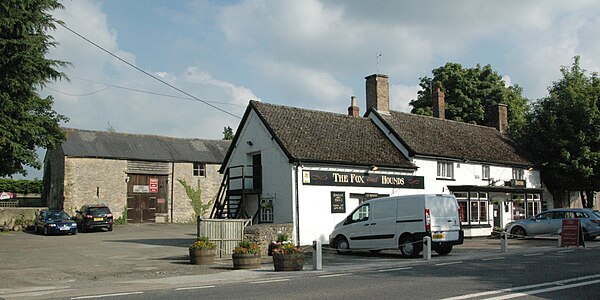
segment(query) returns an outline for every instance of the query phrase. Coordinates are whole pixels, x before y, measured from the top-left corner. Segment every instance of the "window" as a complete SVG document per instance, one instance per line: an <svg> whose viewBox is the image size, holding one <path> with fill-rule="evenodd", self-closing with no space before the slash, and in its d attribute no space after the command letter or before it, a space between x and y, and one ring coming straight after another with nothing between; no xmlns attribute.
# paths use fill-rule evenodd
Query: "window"
<svg viewBox="0 0 600 300"><path fill-rule="evenodd" d="M527 207L526 214L527 218L531 217L541 212L541 201L540 194L527 194Z"/></svg>
<svg viewBox="0 0 600 300"><path fill-rule="evenodd" d="M205 177L206 175L206 164L201 162L194 162L193 165L193 176L198 176Z"/></svg>
<svg viewBox="0 0 600 300"><path fill-rule="evenodd" d="M453 179L453 163L451 162L437 162L437 177L440 178L449 179Z"/></svg>
<svg viewBox="0 0 600 300"><path fill-rule="evenodd" d="M512 194L513 212L513 220L517 220L524 219L526 215L525 212L525 195L523 194Z"/></svg>
<svg viewBox="0 0 600 300"><path fill-rule="evenodd" d="M272 199L261 199L260 206L260 219L261 223L273 223L274 215L273 208Z"/></svg>
<svg viewBox="0 0 600 300"><path fill-rule="evenodd" d="M358 208L352 215L351 220L351 222L358 222L368 220L369 216L369 211L370 205L371 204L367 203Z"/></svg>
<svg viewBox="0 0 600 300"><path fill-rule="evenodd" d="M485 192L455 192L454 194L457 199L459 207L459 212L461 223L465 225L474 225L489 224L488 215L488 205L489 207L488 194Z"/></svg>
<svg viewBox="0 0 600 300"><path fill-rule="evenodd" d="M518 179L523 180L524 178L524 170L522 169L513 169L512 172L512 179Z"/></svg>
<svg viewBox="0 0 600 300"><path fill-rule="evenodd" d="M489 180L490 178L490 166L488 165L483 165L482 168L482 179L485 180Z"/></svg>

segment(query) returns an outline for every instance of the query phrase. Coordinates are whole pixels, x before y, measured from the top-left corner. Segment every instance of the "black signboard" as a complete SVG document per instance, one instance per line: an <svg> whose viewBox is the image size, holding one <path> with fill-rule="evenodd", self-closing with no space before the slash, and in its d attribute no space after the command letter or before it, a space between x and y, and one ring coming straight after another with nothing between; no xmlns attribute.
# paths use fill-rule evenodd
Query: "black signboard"
<svg viewBox="0 0 600 300"><path fill-rule="evenodd" d="M344 213L346 212L345 205L345 192L331 192L331 213Z"/></svg>
<svg viewBox="0 0 600 300"><path fill-rule="evenodd" d="M348 186L373 187L403 188L424 189L424 176L397 175L377 174L350 172L320 171L303 171L303 184L308 185Z"/></svg>

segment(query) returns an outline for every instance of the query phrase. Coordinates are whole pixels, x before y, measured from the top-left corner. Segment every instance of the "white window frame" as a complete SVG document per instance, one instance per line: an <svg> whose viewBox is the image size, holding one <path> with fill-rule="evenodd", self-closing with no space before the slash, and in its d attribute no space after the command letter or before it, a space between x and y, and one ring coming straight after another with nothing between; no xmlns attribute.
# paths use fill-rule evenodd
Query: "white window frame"
<svg viewBox="0 0 600 300"><path fill-rule="evenodd" d="M454 164L453 162L443 161L438 161L437 164L437 178L444 179L454 179Z"/></svg>
<svg viewBox="0 0 600 300"><path fill-rule="evenodd" d="M490 178L490 166L488 165L482 165L482 179L485 180L489 180Z"/></svg>
<svg viewBox="0 0 600 300"><path fill-rule="evenodd" d="M524 180L524 170L522 169L513 168L512 171L512 179L523 180Z"/></svg>
<svg viewBox="0 0 600 300"><path fill-rule="evenodd" d="M193 162L193 176L200 177L206 177L206 163L202 162Z"/></svg>

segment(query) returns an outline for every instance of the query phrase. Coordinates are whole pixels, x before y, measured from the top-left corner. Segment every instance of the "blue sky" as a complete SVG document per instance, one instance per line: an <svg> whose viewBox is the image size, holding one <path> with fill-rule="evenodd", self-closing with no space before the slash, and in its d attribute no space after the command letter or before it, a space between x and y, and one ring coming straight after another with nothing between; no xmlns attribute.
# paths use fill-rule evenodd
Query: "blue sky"
<svg viewBox="0 0 600 300"><path fill-rule="evenodd" d="M272 103L334 112L345 113L352 95L357 96L360 109L364 114L364 77L377 72L376 54L380 51L379 72L390 76L391 109L409 112L408 102L416 97L420 77L431 76L431 70L452 61L467 67L489 64L505 78L508 84L520 84L526 97L533 100L546 96L547 87L560 77L560 66L570 65L574 55L581 55L583 68L597 72L600 61L600 6L594 1L284 1L250 0L246 1L78 0L63 2L66 9L54 12L55 16L73 30L148 72L193 95L235 115L242 116L248 101L254 99ZM177 97L187 97L120 62L59 26L52 34L60 45L49 53L50 57L71 62L73 66L63 70L71 79L50 84L40 93L54 95L56 111L71 119L62 126L93 130L106 130L109 124L118 132L136 133L212 139L221 139L224 126L237 127L240 120L197 101L157 95L166 94ZM30 171L30 178L41 177L40 172Z"/></svg>

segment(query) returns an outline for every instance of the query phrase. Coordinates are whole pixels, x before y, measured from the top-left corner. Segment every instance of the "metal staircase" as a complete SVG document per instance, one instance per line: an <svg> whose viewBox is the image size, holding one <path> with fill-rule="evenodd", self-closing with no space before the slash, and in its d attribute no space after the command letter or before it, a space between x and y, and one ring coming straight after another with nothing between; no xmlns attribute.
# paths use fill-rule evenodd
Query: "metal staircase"
<svg viewBox="0 0 600 300"><path fill-rule="evenodd" d="M240 219L252 217L245 210L246 199L247 195L256 194L260 194L261 190L260 187L256 188L254 183L257 178L253 174L252 170L253 166L240 165L228 168L225 173L214 204L210 217L214 219Z"/></svg>

